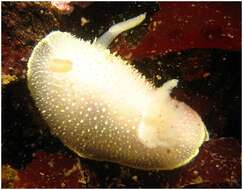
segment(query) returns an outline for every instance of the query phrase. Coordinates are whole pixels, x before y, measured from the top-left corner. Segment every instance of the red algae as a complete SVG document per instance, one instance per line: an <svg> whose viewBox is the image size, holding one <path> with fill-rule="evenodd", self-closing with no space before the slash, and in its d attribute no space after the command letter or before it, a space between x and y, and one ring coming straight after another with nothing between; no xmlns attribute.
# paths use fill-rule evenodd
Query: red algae
<svg viewBox="0 0 243 190"><path fill-rule="evenodd" d="M2 36L2 73L6 75L13 75L19 77L23 77L25 74L27 68L25 63L26 63L29 56L31 52L31 49L28 47L21 47L20 41L13 37L12 39L9 38L6 33L3 33Z"/></svg>
<svg viewBox="0 0 243 190"><path fill-rule="evenodd" d="M79 159L76 157L63 155L63 154L56 153L36 152L34 158L34 160L29 164L27 166L24 170L19 170L18 175L19 180L14 183L14 188L59 188L70 187L75 188L86 187L90 180L90 175L85 174L86 170L80 166Z"/></svg>
<svg viewBox="0 0 243 190"><path fill-rule="evenodd" d="M126 49L124 49L125 45L117 45L121 47L118 51L122 56L127 55L130 51L133 59L139 59L156 55L163 55L172 52L184 50L192 48L218 48L232 50L241 50L241 27L240 23L241 19L241 7L236 3L197 3L199 2L187 3L168 3L160 2L160 10L153 15L149 24L147 33L137 47Z"/></svg>
<svg viewBox="0 0 243 190"><path fill-rule="evenodd" d="M173 187L193 187L193 185L200 185L200 187L225 187L225 183L229 187L237 187L241 184L239 180L241 175L241 156L240 151L241 147L237 140L230 138L220 138L211 140L203 145L201 150L197 158L191 163L185 167L181 169L172 177L170 182Z"/></svg>

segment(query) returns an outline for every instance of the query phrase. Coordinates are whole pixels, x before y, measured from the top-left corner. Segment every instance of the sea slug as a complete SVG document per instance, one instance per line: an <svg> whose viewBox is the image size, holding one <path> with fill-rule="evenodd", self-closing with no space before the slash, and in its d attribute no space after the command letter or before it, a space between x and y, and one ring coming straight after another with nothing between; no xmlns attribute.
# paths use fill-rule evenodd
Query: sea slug
<svg viewBox="0 0 243 190"><path fill-rule="evenodd" d="M202 144L208 137L207 131L203 122L200 117L194 110L184 103L173 99L170 95L173 88L177 86L177 79L169 80L161 88L156 88L132 66L115 54L111 54L107 48L114 38L122 32L138 25L145 19L145 13L136 17L112 26L109 30L98 39L92 42L82 40L66 32L54 31L49 34L36 45L28 62L28 86L37 107L48 124L52 133L62 140L61 141L81 157L102 161L109 161L136 168L147 170L170 170L184 165L197 155Z"/></svg>

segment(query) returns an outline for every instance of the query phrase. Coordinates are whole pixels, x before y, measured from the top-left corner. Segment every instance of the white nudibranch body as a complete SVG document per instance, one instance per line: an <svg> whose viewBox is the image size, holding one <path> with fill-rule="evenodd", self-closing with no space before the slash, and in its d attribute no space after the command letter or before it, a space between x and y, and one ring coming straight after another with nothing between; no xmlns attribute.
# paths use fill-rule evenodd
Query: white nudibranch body
<svg viewBox="0 0 243 190"><path fill-rule="evenodd" d="M170 170L184 165L196 156L204 140L208 138L206 129L199 115L187 105L170 97L170 92L177 84L177 80L171 80L167 82L160 88L156 88L149 82L133 67L119 57L112 53L106 48L112 40L121 32L137 25L143 21L145 14L113 26L103 36L93 43L79 39L66 32L55 31L49 34L36 45L28 63L28 86L37 107L53 133L66 145L81 157L103 161L109 161L136 168L150 170Z"/></svg>

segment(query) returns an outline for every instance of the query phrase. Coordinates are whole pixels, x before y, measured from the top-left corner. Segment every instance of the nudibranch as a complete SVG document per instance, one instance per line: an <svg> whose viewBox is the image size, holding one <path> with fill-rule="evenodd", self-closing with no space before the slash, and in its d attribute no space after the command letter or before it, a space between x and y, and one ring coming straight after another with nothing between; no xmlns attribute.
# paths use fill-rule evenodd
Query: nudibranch
<svg viewBox="0 0 243 190"><path fill-rule="evenodd" d="M91 42L80 39L66 32L55 31L50 33L36 45L28 62L28 86L37 107L50 128L51 132L56 136L68 147L81 157L96 160L113 162L139 169L150 170L170 170L185 165L197 155L200 147L208 137L207 129L199 115L190 107L184 103L172 98L170 94L173 88L177 86L177 79L169 80L161 88L155 88L153 84L145 79L135 68L118 56L111 53L107 47L117 35L138 25L145 19L145 13L138 16L114 25L98 39Z"/></svg>

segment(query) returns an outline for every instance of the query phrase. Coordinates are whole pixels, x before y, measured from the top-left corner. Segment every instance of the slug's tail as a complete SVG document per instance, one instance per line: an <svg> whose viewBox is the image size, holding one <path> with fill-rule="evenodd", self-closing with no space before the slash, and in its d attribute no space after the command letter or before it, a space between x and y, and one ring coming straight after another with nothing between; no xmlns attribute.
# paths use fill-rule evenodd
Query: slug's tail
<svg viewBox="0 0 243 190"><path fill-rule="evenodd" d="M138 25L145 19L146 15L146 13L145 13L133 18L132 18L128 20L118 23L110 27L108 31L106 32L100 37L98 39L96 42L96 44L102 45L103 47L107 48L110 44L119 34L132 28L133 28Z"/></svg>

